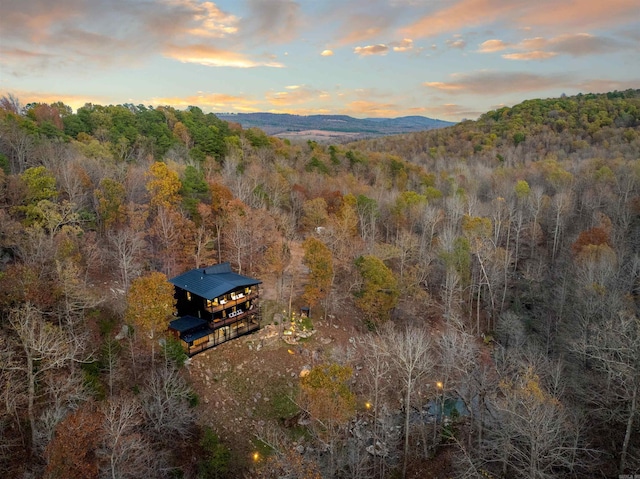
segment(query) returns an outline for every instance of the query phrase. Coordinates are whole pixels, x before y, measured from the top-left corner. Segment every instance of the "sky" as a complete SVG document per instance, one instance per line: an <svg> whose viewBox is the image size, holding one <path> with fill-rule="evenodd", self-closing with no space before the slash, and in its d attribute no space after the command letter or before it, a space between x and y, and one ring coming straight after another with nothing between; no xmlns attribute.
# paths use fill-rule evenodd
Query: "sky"
<svg viewBox="0 0 640 479"><path fill-rule="evenodd" d="M101 104L170 105L182 110L192 104L212 113L268 112L301 114L344 114L359 118L419 115L451 121L474 119L486 111L516 104L526 99L640 88L640 0L200 0L3 0L0 21L0 94L13 94L23 103L61 101L75 109L87 103Z"/></svg>

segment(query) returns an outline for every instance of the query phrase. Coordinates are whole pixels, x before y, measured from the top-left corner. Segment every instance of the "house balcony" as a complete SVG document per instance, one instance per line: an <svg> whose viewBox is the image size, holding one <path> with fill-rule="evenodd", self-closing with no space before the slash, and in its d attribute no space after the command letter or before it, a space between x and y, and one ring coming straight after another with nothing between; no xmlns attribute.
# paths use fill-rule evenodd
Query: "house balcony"
<svg viewBox="0 0 640 479"><path fill-rule="evenodd" d="M243 311L236 315L232 317L222 318L217 318L210 322L211 326L214 330L237 322L242 320L248 316L255 314L257 311L254 309L247 311Z"/></svg>
<svg viewBox="0 0 640 479"><path fill-rule="evenodd" d="M207 306L206 310L212 314L229 308L243 304L249 300L253 299L258 298L258 292L253 292L248 295L242 293L237 296L235 300L224 300L220 302L220 304L213 306Z"/></svg>

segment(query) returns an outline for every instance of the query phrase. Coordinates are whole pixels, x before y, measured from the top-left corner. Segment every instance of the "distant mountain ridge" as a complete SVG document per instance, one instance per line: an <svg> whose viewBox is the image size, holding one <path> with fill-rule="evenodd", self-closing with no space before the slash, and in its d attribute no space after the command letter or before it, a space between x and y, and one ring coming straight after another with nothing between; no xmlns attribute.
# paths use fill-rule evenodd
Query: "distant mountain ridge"
<svg viewBox="0 0 640 479"><path fill-rule="evenodd" d="M266 113L224 113L215 115L222 120L239 123L244 128L257 127L269 135L285 137L302 137L301 133L324 132L340 134L346 134L349 139L390 135L435 129L451 126L456 123L420 116L409 116L394 118L371 118L359 119L344 115L311 115L307 116L288 114Z"/></svg>

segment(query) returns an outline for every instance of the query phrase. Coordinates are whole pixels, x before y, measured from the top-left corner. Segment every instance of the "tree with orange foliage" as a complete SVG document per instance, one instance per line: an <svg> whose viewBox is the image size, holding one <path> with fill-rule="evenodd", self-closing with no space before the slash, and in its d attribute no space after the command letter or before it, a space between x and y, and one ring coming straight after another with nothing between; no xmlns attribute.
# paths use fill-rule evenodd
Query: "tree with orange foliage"
<svg viewBox="0 0 640 479"><path fill-rule="evenodd" d="M125 314L125 319L143 331L151 343L152 347L152 363L154 359L155 344L159 333L166 330L168 326L168 322L174 311L176 301L174 297L174 287L167 281L167 277L159 272L154 272L133 280L127 295L127 306Z"/></svg>
<svg viewBox="0 0 640 479"><path fill-rule="evenodd" d="M221 245L222 231L228 220L228 212L229 204L233 199L233 193L225 186L215 182L209 183L211 196L210 215L203 216L203 220L206 224L210 224L215 228L218 254L218 262L222 263L221 250ZM202 215L204 213L200 211Z"/></svg>
<svg viewBox="0 0 640 479"><path fill-rule="evenodd" d="M576 240L572 245L572 251L578 256L588 245L604 245L611 246L608 232L602 227L598 226L581 232Z"/></svg>
<svg viewBox="0 0 640 479"><path fill-rule="evenodd" d="M47 447L45 453L48 462L45 473L45 478L92 479L98 476L98 460L96 452L101 440L102 416L89 405L82 408L70 414L57 425L54 437Z"/></svg>

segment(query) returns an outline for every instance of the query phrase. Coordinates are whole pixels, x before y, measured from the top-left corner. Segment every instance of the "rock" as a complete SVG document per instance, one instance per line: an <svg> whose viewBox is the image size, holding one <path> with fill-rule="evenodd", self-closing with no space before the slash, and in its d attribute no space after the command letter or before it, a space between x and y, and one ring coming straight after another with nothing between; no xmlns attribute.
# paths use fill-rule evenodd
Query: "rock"
<svg viewBox="0 0 640 479"><path fill-rule="evenodd" d="M299 377L301 377L302 378L307 376L310 374L311 368L309 365L305 365L304 367L303 365L301 372L300 370Z"/></svg>
<svg viewBox="0 0 640 479"><path fill-rule="evenodd" d="M296 452L300 453L298 454L303 454L305 450L304 446L302 445L297 445L295 448Z"/></svg>
<svg viewBox="0 0 640 479"><path fill-rule="evenodd" d="M128 325L124 324L121 329L120 331L115 337L116 340L121 340L125 338L129 335L129 329Z"/></svg>

